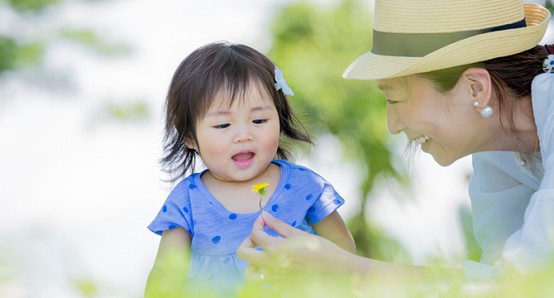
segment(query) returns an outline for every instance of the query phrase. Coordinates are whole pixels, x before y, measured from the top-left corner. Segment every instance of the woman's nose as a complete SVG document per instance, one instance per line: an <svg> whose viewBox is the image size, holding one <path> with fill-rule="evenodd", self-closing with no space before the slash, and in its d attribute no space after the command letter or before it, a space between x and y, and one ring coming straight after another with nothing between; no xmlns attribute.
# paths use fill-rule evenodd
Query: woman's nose
<svg viewBox="0 0 554 298"><path fill-rule="evenodd" d="M392 108L390 106L387 106L387 123L388 129L391 134L397 134L404 130L404 126L397 112Z"/></svg>

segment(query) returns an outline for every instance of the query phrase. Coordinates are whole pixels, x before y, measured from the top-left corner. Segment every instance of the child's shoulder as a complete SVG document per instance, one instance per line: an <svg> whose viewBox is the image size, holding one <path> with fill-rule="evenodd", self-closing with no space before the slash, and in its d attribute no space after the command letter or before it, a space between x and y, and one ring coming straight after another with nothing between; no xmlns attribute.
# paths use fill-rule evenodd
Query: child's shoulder
<svg viewBox="0 0 554 298"><path fill-rule="evenodd" d="M171 192L173 193L177 193L188 192L188 191L193 189L198 188L200 181L200 174L202 173L194 173L184 178L176 184L173 188Z"/></svg>
<svg viewBox="0 0 554 298"><path fill-rule="evenodd" d="M282 171L289 171L291 178L296 179L296 178L314 180L324 180L320 175L310 168L305 166L288 161L282 160L275 160L275 162L285 169Z"/></svg>

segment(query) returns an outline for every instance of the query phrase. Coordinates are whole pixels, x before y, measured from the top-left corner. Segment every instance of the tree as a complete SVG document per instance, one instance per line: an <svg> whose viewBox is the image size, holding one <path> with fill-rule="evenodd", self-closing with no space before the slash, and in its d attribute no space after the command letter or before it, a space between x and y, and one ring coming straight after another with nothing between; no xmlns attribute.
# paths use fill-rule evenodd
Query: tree
<svg viewBox="0 0 554 298"><path fill-rule="evenodd" d="M56 13L61 10L66 0L0 0L0 16L9 30L0 30L0 74L9 71L17 71L27 67L39 67L48 46L52 43L58 41L68 41L80 44L101 55L108 56L126 53L130 50L124 45L105 40L93 31L87 28L71 28L67 26L41 26L56 17ZM87 2L87 0L81 0L81 2ZM91 3L96 1L88 0Z"/></svg>
<svg viewBox="0 0 554 298"><path fill-rule="evenodd" d="M367 223L363 212L377 177L384 175L402 181L406 178L393 165L392 159L393 155L389 147L386 125L386 103L381 93L372 82L365 82L345 80L340 76L345 68L357 57L371 48L371 15L369 4L354 0L342 0L334 7L327 8L303 0L285 7L275 15L272 22L273 44L268 54L276 64L286 71L288 81L295 93L292 103L294 109L309 115L309 119L303 119L315 137L330 134L341 141L345 159L355 161L359 166L363 175L360 187L361 201L360 211L349 221L349 226L355 237L360 254L380 258L389 258L392 245L398 252L400 248L396 242L384 237L377 226Z"/></svg>
<svg viewBox="0 0 554 298"><path fill-rule="evenodd" d="M82 50L86 50L104 58L118 57L130 53L130 48L125 44L111 40L91 29L83 26L69 25L57 21L67 5L93 5L101 1L110 1L108 0L79 0L75 1L61 0L0 0L0 26L5 24L6 28L0 27L0 84L4 83L10 79L20 80L30 86L54 90L59 86L66 88L68 83L74 83L67 76L58 74L59 70L46 69L43 63L51 46L57 43L70 43L76 45L80 45ZM114 119L120 122L131 121L140 121L148 118L150 112L145 102L139 101L133 103L119 104L112 102L101 107L103 119ZM0 103L4 100L10 96L0 96Z"/></svg>

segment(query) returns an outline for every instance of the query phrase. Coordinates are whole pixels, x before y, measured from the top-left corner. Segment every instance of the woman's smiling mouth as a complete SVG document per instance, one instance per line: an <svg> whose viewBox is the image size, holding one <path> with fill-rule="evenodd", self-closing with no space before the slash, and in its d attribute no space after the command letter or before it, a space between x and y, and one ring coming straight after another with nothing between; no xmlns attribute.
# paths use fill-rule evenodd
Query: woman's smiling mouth
<svg viewBox="0 0 554 298"><path fill-rule="evenodd" d="M430 140L430 137L425 135L423 135L416 138L412 139L412 142L417 145L421 145L425 143Z"/></svg>

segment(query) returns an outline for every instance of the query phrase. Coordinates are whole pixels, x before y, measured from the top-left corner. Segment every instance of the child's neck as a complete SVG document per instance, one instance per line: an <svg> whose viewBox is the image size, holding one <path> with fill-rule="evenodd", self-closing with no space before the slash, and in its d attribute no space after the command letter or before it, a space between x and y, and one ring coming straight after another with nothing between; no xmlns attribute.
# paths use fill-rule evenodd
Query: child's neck
<svg viewBox="0 0 554 298"><path fill-rule="evenodd" d="M264 206L273 194L280 179L281 175L280 166L276 164L271 163L263 174L248 181L222 181L213 176L208 169L201 177L202 181L206 188L212 195L216 199L229 211L237 213L253 213L259 211L259 195L251 191L253 185L260 183L267 183L270 185L266 188L266 192L263 197L262 206Z"/></svg>

